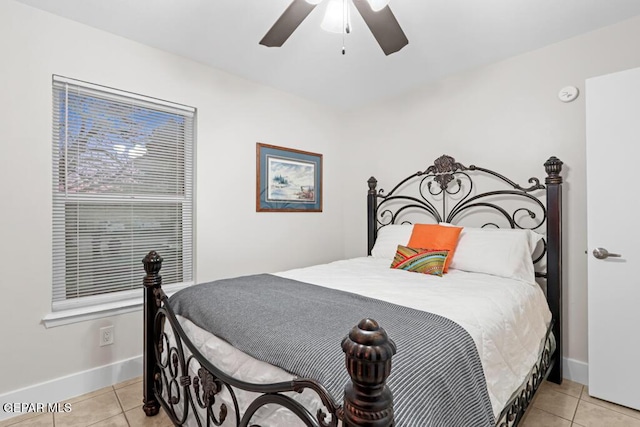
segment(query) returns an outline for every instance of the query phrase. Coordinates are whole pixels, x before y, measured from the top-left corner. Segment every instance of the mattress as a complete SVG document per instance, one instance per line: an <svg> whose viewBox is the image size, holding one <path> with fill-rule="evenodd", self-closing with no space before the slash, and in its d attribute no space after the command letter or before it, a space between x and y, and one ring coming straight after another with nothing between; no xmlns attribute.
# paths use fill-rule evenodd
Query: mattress
<svg viewBox="0 0 640 427"><path fill-rule="evenodd" d="M521 386L539 356L551 317L544 294L538 284L483 274L466 272L452 269L443 277L418 274L389 268L389 260L365 257L276 273L278 276L375 298L444 316L459 324L470 334L478 350L484 371L491 403L496 419L517 388ZM258 383L268 383L290 380L293 376L279 368L257 360L243 353L184 318L180 318L182 326L201 353L223 371L241 380ZM267 406L257 414L263 425L282 426L297 426L301 423L285 409ZM306 391L299 396L313 412L322 406L312 393ZM241 409L256 396L238 391L237 397ZM220 399L231 401L223 392Z"/></svg>

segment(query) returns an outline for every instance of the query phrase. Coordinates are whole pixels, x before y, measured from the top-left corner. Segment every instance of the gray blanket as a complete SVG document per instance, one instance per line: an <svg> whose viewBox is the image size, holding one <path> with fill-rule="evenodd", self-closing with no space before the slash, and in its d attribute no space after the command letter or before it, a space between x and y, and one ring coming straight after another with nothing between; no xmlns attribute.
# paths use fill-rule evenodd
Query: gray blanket
<svg viewBox="0 0 640 427"><path fill-rule="evenodd" d="M344 387L349 379L344 363L341 341L351 328L364 318L373 318L386 330L397 346L388 383L393 393L397 427L425 427L429 426L464 427L496 426L478 351L470 335L459 325L441 316L342 291L334 290L271 275L264 274L224 280L193 286L177 293L169 300L175 312L226 341L251 356L279 367L299 377L316 379L323 384L338 402L342 401Z"/></svg>

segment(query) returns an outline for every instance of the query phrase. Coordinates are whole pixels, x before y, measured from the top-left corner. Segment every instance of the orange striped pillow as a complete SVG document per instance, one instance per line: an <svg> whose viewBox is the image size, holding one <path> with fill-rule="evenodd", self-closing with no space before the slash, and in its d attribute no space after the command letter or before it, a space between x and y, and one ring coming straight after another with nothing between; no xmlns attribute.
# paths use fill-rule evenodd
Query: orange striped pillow
<svg viewBox="0 0 640 427"><path fill-rule="evenodd" d="M399 269L433 275L442 276L444 267L449 251L437 251L425 249L417 249L398 245L395 257L390 268Z"/></svg>

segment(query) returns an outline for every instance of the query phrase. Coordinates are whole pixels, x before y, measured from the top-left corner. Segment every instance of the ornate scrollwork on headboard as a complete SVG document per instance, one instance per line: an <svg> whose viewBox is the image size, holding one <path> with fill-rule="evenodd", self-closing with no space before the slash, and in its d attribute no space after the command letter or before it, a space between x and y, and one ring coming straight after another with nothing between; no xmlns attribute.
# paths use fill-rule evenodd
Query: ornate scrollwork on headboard
<svg viewBox="0 0 640 427"><path fill-rule="evenodd" d="M369 195L376 195L370 213L375 221L374 239L378 229L391 224L423 222L431 222L462 223L472 217L479 218L473 226L488 227L504 227L537 230L546 222L547 210L539 198L532 193L546 188L537 177L528 179L530 186L521 186L514 181L492 170L472 165L466 166L445 154L434 160L434 164L405 178L387 193L382 189L376 191L377 181L372 177L369 181ZM534 262L541 260L546 252L546 247ZM481 181L489 191L479 191Z"/></svg>
<svg viewBox="0 0 640 427"><path fill-rule="evenodd" d="M449 182L454 181L453 173L459 170L466 170L467 168L460 163L456 162L453 157L444 155L435 160L434 165L428 167L426 171L420 174L434 174L434 181L439 184L441 191L447 191ZM429 190L431 186L429 182ZM459 185L461 182L457 181Z"/></svg>
<svg viewBox="0 0 640 427"><path fill-rule="evenodd" d="M400 217L409 209L421 210L430 215L435 222L443 222L454 223L458 217L473 208L484 208L493 210L505 218L510 228L523 228L536 229L542 225L546 217L546 210L543 203L530 192L545 189L538 178L529 178L530 186L525 188L495 171L473 165L468 167L458 162L451 156L443 155L424 171L420 171L404 179L387 194L382 189L377 192L378 202L376 212L379 226L408 221L399 221ZM493 201L505 196L513 200L524 198L540 208L543 215L539 223L528 227L518 223L517 214L524 212L531 218L536 218L537 214L527 207L519 207L509 213L508 208L501 205L500 201ZM475 185L471 171L497 178L499 182L508 187L474 194ZM417 180L417 195L407 188L412 180ZM442 206L439 210L434 203L440 197ZM373 177L369 182L374 190L377 181ZM392 202L405 202L397 205L395 210L391 207ZM483 226L498 225L486 222ZM449 196L461 195L456 199Z"/></svg>

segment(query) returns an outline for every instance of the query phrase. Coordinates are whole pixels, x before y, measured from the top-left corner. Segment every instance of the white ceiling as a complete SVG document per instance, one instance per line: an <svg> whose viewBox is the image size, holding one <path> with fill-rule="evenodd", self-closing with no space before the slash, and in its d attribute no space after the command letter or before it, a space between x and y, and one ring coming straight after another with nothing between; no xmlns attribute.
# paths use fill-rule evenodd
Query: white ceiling
<svg viewBox="0 0 640 427"><path fill-rule="evenodd" d="M260 83L293 93L317 102L347 109L409 90L413 87L467 69L490 63L639 15L640 0L391 0L390 6L409 39L409 45L397 53L386 57L352 5L352 33L346 37L346 55L341 55L342 37L319 29L324 11L324 3L315 9L281 48L269 48L259 45L259 41L292 0L18 0L24 3L121 36L201 62Z"/></svg>

